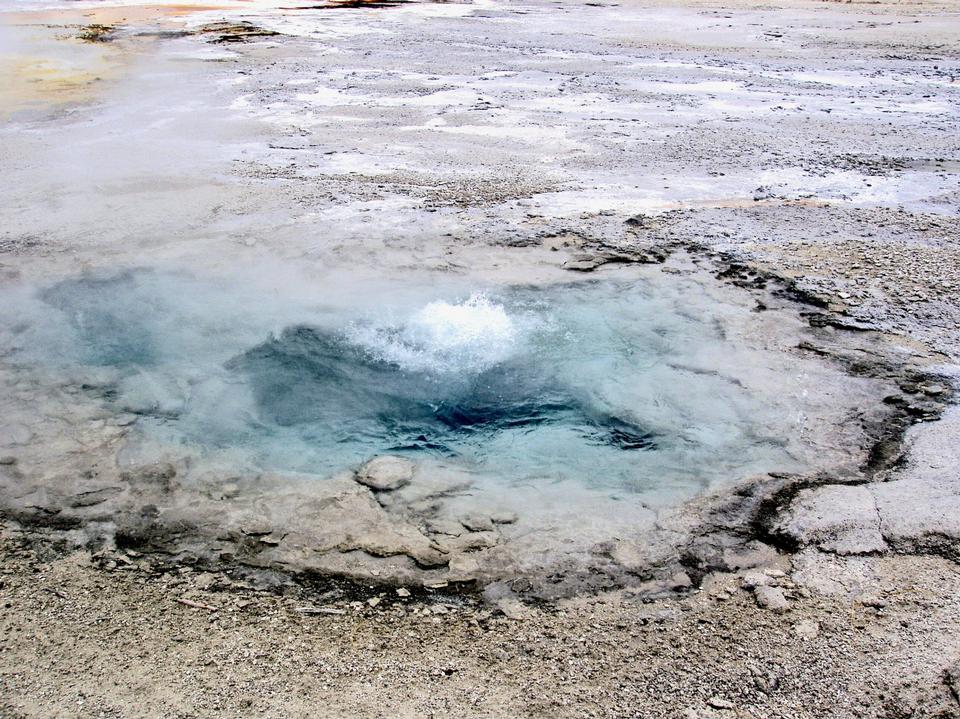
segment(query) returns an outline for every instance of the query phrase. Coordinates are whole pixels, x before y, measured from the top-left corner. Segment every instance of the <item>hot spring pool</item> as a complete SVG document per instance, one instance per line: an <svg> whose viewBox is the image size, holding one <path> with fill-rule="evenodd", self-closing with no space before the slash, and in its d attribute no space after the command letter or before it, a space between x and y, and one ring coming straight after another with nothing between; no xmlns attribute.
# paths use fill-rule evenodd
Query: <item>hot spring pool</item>
<svg viewBox="0 0 960 719"><path fill-rule="evenodd" d="M483 484L502 488L570 483L613 497L639 495L648 504L676 501L735 476L800 466L808 379L789 357L761 348L742 331L755 317L747 306L722 303L698 278L658 274L528 287L470 287L450 285L315 287L292 302L283 292L155 270L68 279L19 299L18 323L4 327L19 359L84 378L85 393L134 423L120 461L137 462L178 454L239 472L274 470L329 476L384 452L452 466Z"/></svg>

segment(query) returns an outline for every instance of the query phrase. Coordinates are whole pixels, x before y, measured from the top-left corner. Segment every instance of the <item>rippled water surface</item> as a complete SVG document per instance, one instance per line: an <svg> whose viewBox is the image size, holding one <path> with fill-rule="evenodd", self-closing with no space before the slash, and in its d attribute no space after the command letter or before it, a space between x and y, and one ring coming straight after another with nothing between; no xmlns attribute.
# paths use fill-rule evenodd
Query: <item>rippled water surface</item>
<svg viewBox="0 0 960 719"><path fill-rule="evenodd" d="M680 278L614 279L538 287L477 288L356 288L352 295L317 287L310 302L292 303L249 289L162 272L140 271L62 281L22 300L26 322L7 331L17 334L20 356L92 377L85 391L100 397L112 411L136 414L135 449L143 458L173 450L235 466L332 474L386 451L454 464L482 478L508 484L572 480L613 493L689 494L730 475L793 466L791 442L802 419L789 411L790 393L768 394L744 380L771 360L768 354L740 346L727 332L749 310L720 306L696 281Z"/></svg>

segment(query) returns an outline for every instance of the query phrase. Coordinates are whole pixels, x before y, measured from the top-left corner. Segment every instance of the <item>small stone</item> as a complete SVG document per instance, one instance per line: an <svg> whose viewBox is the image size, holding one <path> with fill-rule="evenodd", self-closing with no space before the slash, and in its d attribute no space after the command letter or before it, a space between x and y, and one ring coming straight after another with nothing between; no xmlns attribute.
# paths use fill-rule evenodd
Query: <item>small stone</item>
<svg viewBox="0 0 960 719"><path fill-rule="evenodd" d="M764 586L760 586L755 589L755 598L758 605L762 608L780 612L787 610L790 605L782 590L776 587Z"/></svg>
<svg viewBox="0 0 960 719"><path fill-rule="evenodd" d="M515 512L498 512L491 514L490 520L495 524L512 524L517 522L519 517Z"/></svg>
<svg viewBox="0 0 960 719"><path fill-rule="evenodd" d="M946 391L946 388L941 385L937 384L933 384L931 385L923 385L920 389L926 394L932 396L936 396L942 394Z"/></svg>
<svg viewBox="0 0 960 719"><path fill-rule="evenodd" d="M198 589L205 590L209 589L215 585L217 581L217 577L213 574L208 572L202 572L194 578L194 584Z"/></svg>
<svg viewBox="0 0 960 719"><path fill-rule="evenodd" d="M382 600L378 597L372 597L367 600L367 604L372 608L377 606L381 601Z"/></svg>
<svg viewBox="0 0 960 719"><path fill-rule="evenodd" d="M461 523L469 530L474 532L491 531L494 529L494 524L490 515L472 514L461 518Z"/></svg>
<svg viewBox="0 0 960 719"><path fill-rule="evenodd" d="M712 707L718 709L733 709L735 705L731 702L718 696L713 696L707 700L707 704Z"/></svg>
<svg viewBox="0 0 960 719"><path fill-rule="evenodd" d="M389 491L398 489L410 483L414 473L414 465L410 460L395 456L381 456L371 460L361 467L355 477L356 481L376 491Z"/></svg>
<svg viewBox="0 0 960 719"><path fill-rule="evenodd" d="M252 521L241 526L241 531L248 536L257 537L269 535L273 533L273 527L265 522Z"/></svg>
<svg viewBox="0 0 960 719"><path fill-rule="evenodd" d="M816 621L811 619L807 619L799 622L793 626L794 633L800 638L809 640L817 637L820 632L820 624Z"/></svg>
<svg viewBox="0 0 960 719"><path fill-rule="evenodd" d="M882 609L888 606L888 602L877 595L866 594L861 596L857 599L861 605L878 609Z"/></svg>
<svg viewBox="0 0 960 719"><path fill-rule="evenodd" d="M772 578L764 572L756 571L750 571L744 573L741 579L741 587L746 590L752 591L761 586L769 586Z"/></svg>
<svg viewBox="0 0 960 719"><path fill-rule="evenodd" d="M0 458L0 465L4 466L8 466L13 465L17 463L17 458L13 456L4 456Z"/></svg>
<svg viewBox="0 0 960 719"><path fill-rule="evenodd" d="M461 523L452 520L434 519L426 522L426 530L432 534L440 534L450 536L461 536L464 532L464 527Z"/></svg>
<svg viewBox="0 0 960 719"><path fill-rule="evenodd" d="M411 596L411 592L407 588L401 587L396 589L396 593L399 597L406 598Z"/></svg>

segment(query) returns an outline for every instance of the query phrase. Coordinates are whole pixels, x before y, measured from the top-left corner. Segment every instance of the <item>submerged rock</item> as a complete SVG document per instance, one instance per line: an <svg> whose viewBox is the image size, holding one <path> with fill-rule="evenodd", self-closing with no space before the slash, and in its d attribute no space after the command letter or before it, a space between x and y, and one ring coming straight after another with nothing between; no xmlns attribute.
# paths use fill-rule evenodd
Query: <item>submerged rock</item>
<svg viewBox="0 0 960 719"><path fill-rule="evenodd" d="M355 477L356 481L376 491L389 491L398 489L410 483L414 473L414 464L410 460L400 457L388 455L374 458L361 467Z"/></svg>

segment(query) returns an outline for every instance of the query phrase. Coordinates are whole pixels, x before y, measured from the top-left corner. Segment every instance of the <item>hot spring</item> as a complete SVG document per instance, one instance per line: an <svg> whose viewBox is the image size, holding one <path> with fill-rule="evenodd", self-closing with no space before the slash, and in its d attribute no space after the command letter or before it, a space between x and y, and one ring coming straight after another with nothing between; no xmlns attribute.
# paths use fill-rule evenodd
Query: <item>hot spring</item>
<svg viewBox="0 0 960 719"><path fill-rule="evenodd" d="M131 428L118 461L131 464L188 456L195 467L213 466L234 472L287 471L326 477L356 467L377 454L398 454L471 477L475 495L496 495L503 504L531 492L559 503L593 495L616 501L634 498L647 507L674 503L723 482L754 473L799 468L804 462L805 399L811 381L791 357L767 349L745 330L757 317L748 306L721 302L698 277L614 273L601 280L530 286L465 286L455 282L407 285L363 281L298 289L195 277L180 272L136 271L72 278L8 300L19 308L3 324L11 358L25 366L62 374L81 385L83 396L128 419Z"/></svg>

